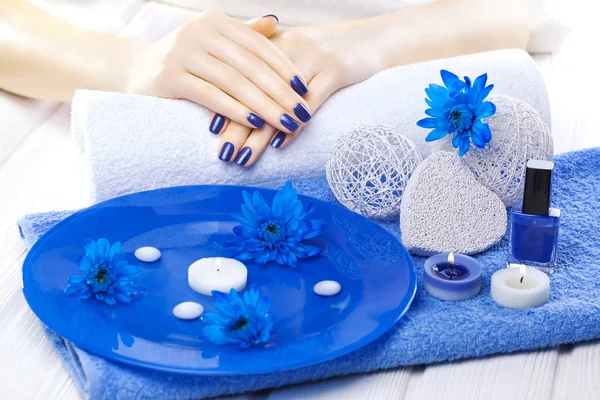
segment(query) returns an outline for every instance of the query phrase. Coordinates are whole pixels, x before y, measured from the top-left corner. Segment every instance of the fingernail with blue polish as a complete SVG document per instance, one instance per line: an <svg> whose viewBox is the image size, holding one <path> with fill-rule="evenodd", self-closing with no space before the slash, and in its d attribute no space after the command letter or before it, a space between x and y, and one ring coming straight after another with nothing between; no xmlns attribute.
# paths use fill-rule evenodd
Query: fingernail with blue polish
<svg viewBox="0 0 600 400"><path fill-rule="evenodd" d="M279 20L277 16L273 14L267 14L263 16L263 18L268 17L272 17L276 19L277 23L279 23Z"/></svg>
<svg viewBox="0 0 600 400"><path fill-rule="evenodd" d="M226 142L222 147L220 152L219 155L219 159L226 162L229 162L234 152L234 145L230 142Z"/></svg>
<svg viewBox="0 0 600 400"><path fill-rule="evenodd" d="M263 127L265 123L264 120L257 115L253 113L249 113L251 114L248 114L247 119L251 124L260 129L261 128Z"/></svg>
<svg viewBox="0 0 600 400"><path fill-rule="evenodd" d="M225 119L222 115L216 113L212 120L209 128L210 132L214 134L218 134L220 132L224 125Z"/></svg>
<svg viewBox="0 0 600 400"><path fill-rule="evenodd" d="M291 132L295 132L299 127L299 123L289 115L287 114L283 114L280 119L281 124Z"/></svg>
<svg viewBox="0 0 600 400"><path fill-rule="evenodd" d="M235 161L237 165L243 166L247 163L250 158L251 158L252 152L251 148L247 147L244 147L237 157Z"/></svg>
<svg viewBox="0 0 600 400"><path fill-rule="evenodd" d="M290 82L291 86L300 96L304 96L308 93L308 89L306 85L298 76L294 76L291 80Z"/></svg>
<svg viewBox="0 0 600 400"><path fill-rule="evenodd" d="M286 136L285 132L280 132L282 131L278 132L271 142L271 146L274 148L278 148L282 145L286 138Z"/></svg>
<svg viewBox="0 0 600 400"><path fill-rule="evenodd" d="M294 108L294 112L297 117L303 122L307 122L310 120L312 116L308 109L302 104L298 103Z"/></svg>

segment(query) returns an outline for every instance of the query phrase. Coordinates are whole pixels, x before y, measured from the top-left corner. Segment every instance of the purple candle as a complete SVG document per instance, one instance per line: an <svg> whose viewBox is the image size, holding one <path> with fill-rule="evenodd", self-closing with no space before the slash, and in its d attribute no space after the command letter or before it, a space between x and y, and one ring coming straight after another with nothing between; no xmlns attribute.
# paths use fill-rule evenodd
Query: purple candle
<svg viewBox="0 0 600 400"><path fill-rule="evenodd" d="M426 291L432 296L441 300L454 301L466 300L474 297L480 292L481 286L481 274L482 268L480 263L473 258L462 254L446 253L442 253L433 256L426 260L424 267L424 286Z"/></svg>

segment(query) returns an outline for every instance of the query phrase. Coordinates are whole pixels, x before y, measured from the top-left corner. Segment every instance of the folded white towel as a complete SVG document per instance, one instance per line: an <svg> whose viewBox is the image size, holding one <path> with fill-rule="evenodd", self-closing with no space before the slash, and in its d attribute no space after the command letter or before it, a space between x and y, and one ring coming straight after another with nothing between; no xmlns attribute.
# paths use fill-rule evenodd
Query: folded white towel
<svg viewBox="0 0 600 400"><path fill-rule="evenodd" d="M73 100L72 119L72 130L87 162L91 175L93 201L100 201L123 194L167 186L214 183L273 186L290 179L313 178L324 176L327 154L334 142L344 133L362 124L388 124L396 127L415 142L423 156L430 154L430 146L424 141L427 131L416 126L416 121L425 116L424 88L431 82L441 83L439 69L447 69L461 76L467 75L473 78L484 72L488 72L488 82L495 84L494 94L506 94L528 102L541 113L546 123L550 124L550 111L545 87L532 60L526 52L518 50L503 50L417 64L386 70L363 82L340 91L332 96L318 111L293 143L284 149L268 148L256 165L249 169L222 162L217 157L218 138L208 132L209 111L203 107L189 102L149 97L90 91L79 91Z"/></svg>

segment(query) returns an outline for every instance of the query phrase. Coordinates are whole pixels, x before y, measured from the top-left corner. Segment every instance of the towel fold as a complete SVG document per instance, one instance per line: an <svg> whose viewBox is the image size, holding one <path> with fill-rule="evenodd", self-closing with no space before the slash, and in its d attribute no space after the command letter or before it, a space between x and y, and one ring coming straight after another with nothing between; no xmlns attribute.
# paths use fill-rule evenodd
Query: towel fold
<svg viewBox="0 0 600 400"><path fill-rule="evenodd" d="M216 156L219 139L208 132L209 112L206 108L189 102L141 96L89 91L78 91L73 101L72 130L89 168L92 184L91 201L100 201L123 194L162 187L195 184L233 184L275 186L289 179L313 179L323 177L328 153L335 141L343 134L363 124L385 124L394 126L415 142L423 156L429 155L430 147L424 140L427 132L415 123L425 115L424 88L433 82L441 83L440 69L448 69L458 74L475 77L487 71L489 82L495 84L494 94L505 94L526 101L539 111L549 126L550 122L549 104L544 84L532 60L526 52L518 50L503 50L398 67L384 71L363 82L337 92L318 111L293 144L283 149L268 149L254 167L247 169L220 161Z"/></svg>
<svg viewBox="0 0 600 400"><path fill-rule="evenodd" d="M443 302L430 297L422 288L424 258L413 257L418 279L418 290L411 308L389 333L357 351L317 365L275 373L241 376L192 376L176 375L122 365L97 357L77 348L48 329L46 333L85 397L95 399L173 399L202 398L257 390L355 373L361 373L405 365L424 364L497 353L540 348L567 343L600 338L600 276L594 268L600 258L600 246L597 240L597 228L600 224L600 198L594 194L600 193L600 149L590 149L556 156L553 189L553 205L562 210L558 254L561 271L551 277L551 297L548 303L536 309L515 310L504 308L494 303L490 296L490 280L492 273L505 265L508 242L506 236L498 245L476 257L483 265L483 291L473 299L461 302ZM29 215L18 223L24 238L29 245L70 212ZM336 201L325 180L295 182L298 192L332 202ZM394 219L381 224L398 237L398 220Z"/></svg>

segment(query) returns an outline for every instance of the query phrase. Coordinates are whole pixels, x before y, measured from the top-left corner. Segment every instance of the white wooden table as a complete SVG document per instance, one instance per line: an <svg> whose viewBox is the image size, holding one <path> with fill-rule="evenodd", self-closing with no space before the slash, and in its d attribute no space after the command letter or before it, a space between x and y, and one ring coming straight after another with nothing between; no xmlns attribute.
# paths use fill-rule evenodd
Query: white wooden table
<svg viewBox="0 0 600 400"><path fill-rule="evenodd" d="M0 92L0 399L76 399L79 394L60 360L44 337L38 322L24 300L21 290L20 273L26 250L19 237L15 222L19 217L29 212L78 208L87 205L87 181L69 133L70 105L30 100ZM600 342L590 342L532 352L497 356L436 365L410 367L366 375L353 376L279 389L241 397L245 399L493 399L600 399ZM596 93L600 93L598 74L598 48L593 39L600 31L586 0L580 0L565 7L565 15L574 26L558 54L535 57L548 86L553 114L553 131L556 153L587 147L600 146L600 115ZM36 0L37 4L74 23L102 31L152 39L158 38L192 15L155 2L138 0Z"/></svg>

